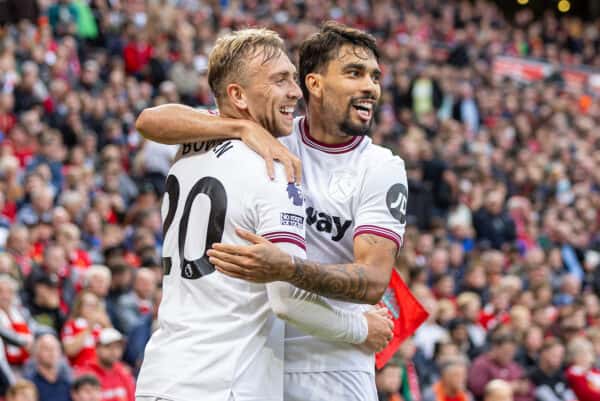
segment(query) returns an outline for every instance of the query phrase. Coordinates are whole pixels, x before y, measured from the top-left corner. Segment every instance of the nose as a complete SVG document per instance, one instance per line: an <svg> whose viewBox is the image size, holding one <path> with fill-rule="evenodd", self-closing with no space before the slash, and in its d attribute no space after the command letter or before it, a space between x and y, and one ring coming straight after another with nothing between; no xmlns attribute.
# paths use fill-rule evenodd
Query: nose
<svg viewBox="0 0 600 401"><path fill-rule="evenodd" d="M289 93L288 92L288 97L292 99L298 100L302 98L302 92L297 82L294 80L291 85Z"/></svg>
<svg viewBox="0 0 600 401"><path fill-rule="evenodd" d="M364 92L374 97L378 98L379 96L380 88L379 84L372 76L368 75L364 77L363 84L363 92Z"/></svg>

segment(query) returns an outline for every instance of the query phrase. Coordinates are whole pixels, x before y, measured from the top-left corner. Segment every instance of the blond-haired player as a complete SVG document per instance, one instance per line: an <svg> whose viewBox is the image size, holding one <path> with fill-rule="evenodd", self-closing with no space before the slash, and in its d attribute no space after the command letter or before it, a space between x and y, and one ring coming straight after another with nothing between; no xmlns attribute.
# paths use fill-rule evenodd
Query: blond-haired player
<svg viewBox="0 0 600 401"><path fill-rule="evenodd" d="M213 243L222 241L242 245L246 242L234 233L238 227L267 238L284 252L284 259L294 256L305 258L304 219L304 200L301 188L286 181L281 165L276 166L274 180L268 179L262 159L239 140L224 139L184 144L167 178L163 209L163 265L164 269L163 296L158 315L159 327L147 345L137 385L136 396L138 400L204 401L281 401L283 394L283 323L276 318L281 317L303 332L333 341L362 344L372 351L382 348L391 336L391 323L383 311L360 312L346 311L328 304L317 296L295 288L286 283L257 284L233 278L216 271L206 255ZM277 136L289 134L293 124L292 114L301 93L295 81L295 68L284 52L283 42L274 32L262 29L251 29L236 32L219 39L209 58L209 82L216 97L221 114L226 118L254 120Z"/></svg>

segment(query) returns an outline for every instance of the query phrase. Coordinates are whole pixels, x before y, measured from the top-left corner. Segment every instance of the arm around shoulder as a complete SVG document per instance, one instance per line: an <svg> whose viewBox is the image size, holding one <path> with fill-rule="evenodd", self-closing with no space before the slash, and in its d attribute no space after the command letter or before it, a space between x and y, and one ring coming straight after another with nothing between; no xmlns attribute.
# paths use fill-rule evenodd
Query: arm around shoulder
<svg viewBox="0 0 600 401"><path fill-rule="evenodd" d="M241 138L243 132L249 122L244 120L219 117L181 104L166 104L142 110L136 121L136 128L145 139L165 144L177 144L197 141L230 138Z"/></svg>

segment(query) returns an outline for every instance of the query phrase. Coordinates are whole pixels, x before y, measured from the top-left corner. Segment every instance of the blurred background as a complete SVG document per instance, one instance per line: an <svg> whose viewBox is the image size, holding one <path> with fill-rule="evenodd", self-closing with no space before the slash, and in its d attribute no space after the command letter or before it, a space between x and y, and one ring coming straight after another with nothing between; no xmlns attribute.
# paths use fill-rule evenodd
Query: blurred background
<svg viewBox="0 0 600 401"><path fill-rule="evenodd" d="M267 26L282 34L294 59L299 44L329 18L366 30L376 37L382 51L383 95L371 136L375 142L391 149L405 160L409 179L408 227L397 269L432 315L376 378L381 401L459 401L476 400L599 401L600 392L600 2L593 0L465 0L297 1L103 0L4 0L0 2L0 272L0 392L9 400L81 400L85 389L106 400L132 400L135 376L154 325L160 295L161 216L159 207L166 175L176 148L145 141L135 129L135 118L144 108L173 101L212 109L215 105L206 80L207 56L219 34L249 26Z"/></svg>

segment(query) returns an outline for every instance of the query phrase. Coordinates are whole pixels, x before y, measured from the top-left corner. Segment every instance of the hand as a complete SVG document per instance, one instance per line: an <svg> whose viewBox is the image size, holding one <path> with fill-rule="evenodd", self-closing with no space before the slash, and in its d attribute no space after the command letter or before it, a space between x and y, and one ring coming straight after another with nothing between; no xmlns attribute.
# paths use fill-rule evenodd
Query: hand
<svg viewBox="0 0 600 401"><path fill-rule="evenodd" d="M34 337L30 334L25 334L27 335L23 335L24 341L25 339L25 343L23 346L28 353L31 353L33 349L34 343L35 342Z"/></svg>
<svg viewBox="0 0 600 401"><path fill-rule="evenodd" d="M529 392L530 388L529 381L527 380L522 379L517 381L517 388L515 389L515 393L520 394L526 394Z"/></svg>
<svg viewBox="0 0 600 401"><path fill-rule="evenodd" d="M292 260L291 256L279 249L278 247L267 240L259 236L241 229L236 229L237 235L253 244L248 246L232 245L217 243L213 244L212 249L208 250L209 262L214 265L217 270L231 277L237 278L257 283L266 283L276 281L286 281L293 269Z"/></svg>
<svg viewBox="0 0 600 401"><path fill-rule="evenodd" d="M301 185L302 179L302 168L301 161L294 155L270 133L258 124L248 120L243 122L245 129L242 131L241 140L249 147L259 154L265 160L268 174L271 179L274 179L274 161L276 160L283 164L285 169L288 182L295 182Z"/></svg>
<svg viewBox="0 0 600 401"><path fill-rule="evenodd" d="M363 344L370 352L377 353L384 349L393 337L393 323L386 308L379 307L364 313L368 324L368 334L367 338Z"/></svg>

